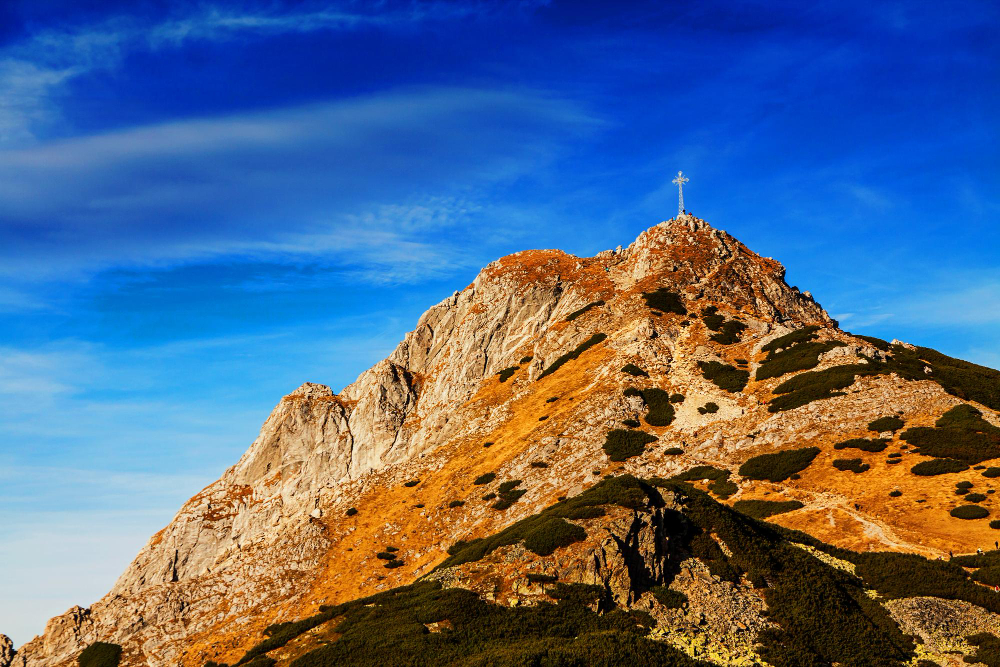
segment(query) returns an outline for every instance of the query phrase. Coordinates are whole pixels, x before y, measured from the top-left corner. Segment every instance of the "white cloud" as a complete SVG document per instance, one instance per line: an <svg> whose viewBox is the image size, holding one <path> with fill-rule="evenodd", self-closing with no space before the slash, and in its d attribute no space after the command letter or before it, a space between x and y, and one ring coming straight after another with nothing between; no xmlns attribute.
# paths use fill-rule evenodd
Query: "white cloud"
<svg viewBox="0 0 1000 667"><path fill-rule="evenodd" d="M909 324L932 325L943 325L957 327L969 327L1000 324L1000 278L966 274L956 279L945 277L936 282L934 289L911 294L893 306L896 321Z"/></svg>
<svg viewBox="0 0 1000 667"><path fill-rule="evenodd" d="M365 27L391 30L533 7L535 2L474 4L447 2L425 2L408 4L395 8L379 3L375 5L345 2L339 8L327 6L317 10L283 11L261 9L241 12L209 5L189 14L169 17L153 25L129 15L115 16L95 24L42 30L0 50L0 90L5 91L0 101L0 146L28 143L37 136L37 129L52 125L59 118L59 106L56 100L64 85L73 78L90 72L117 68L126 54L132 51L177 48L190 41L221 41L278 34L326 31L350 31Z"/></svg>
<svg viewBox="0 0 1000 667"><path fill-rule="evenodd" d="M71 139L0 152L0 204L7 214L0 226L0 274L23 278L57 277L115 266L145 266L230 255L326 254L363 270L400 278L456 260L457 254L427 232L441 231L482 213L473 202L476 188L506 182L544 167L563 143L597 127L597 122L570 104L536 92L439 88L405 90L342 101L212 118L185 120Z"/></svg>

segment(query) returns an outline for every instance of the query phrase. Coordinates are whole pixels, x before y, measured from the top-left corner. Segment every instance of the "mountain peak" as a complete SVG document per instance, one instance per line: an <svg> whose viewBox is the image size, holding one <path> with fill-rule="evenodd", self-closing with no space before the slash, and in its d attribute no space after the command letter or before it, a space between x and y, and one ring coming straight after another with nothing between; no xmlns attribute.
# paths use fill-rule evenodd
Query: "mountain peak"
<svg viewBox="0 0 1000 667"><path fill-rule="evenodd" d="M738 503L752 512L783 508L772 520L840 548L896 550L935 555L993 543L989 522L954 515L954 482L910 472L916 463L962 471L1000 456L1000 373L922 349L842 332L812 296L786 284L784 268L692 215L653 225L627 246L582 259L558 250L529 250L502 257L483 269L472 284L427 310L391 354L338 393L309 381L280 400L242 459L184 505L171 523L150 540L108 594L89 609L60 616L17 654L18 667L62 667L90 642L121 643L125 665L235 663L269 624L324 612L316 610L426 578L446 587L465 587L504 605L535 604L547 589L529 586L512 563L570 583L605 586L615 606L648 610L680 636L698 632L651 603L643 586L673 586L675 568L683 561L690 604L722 623L708 607L721 595L752 631L735 645L722 630L709 636L707 654L754 661L754 640L772 623L761 614L765 599L738 576L696 603L690 586L713 577L729 546L675 533L676 552L661 528L665 506L685 513L701 488L723 505ZM580 500L609 477L642 481L645 504L630 504L637 491L625 491L619 509L583 509ZM643 539L650 580L627 576L616 566L630 559L597 535L624 542ZM502 542L498 555L474 559L479 572L455 563L455 554ZM557 544L559 563L534 560L532 544L545 553L550 534L580 538ZM267 653L288 665L299 648ZM538 522L539 534L516 532ZM976 488L993 484L976 473Z"/></svg>

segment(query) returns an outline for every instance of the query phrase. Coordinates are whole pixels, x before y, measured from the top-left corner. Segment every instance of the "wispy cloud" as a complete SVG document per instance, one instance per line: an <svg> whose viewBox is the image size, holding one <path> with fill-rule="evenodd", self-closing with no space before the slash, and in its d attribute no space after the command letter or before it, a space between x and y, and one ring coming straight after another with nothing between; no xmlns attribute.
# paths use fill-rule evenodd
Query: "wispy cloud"
<svg viewBox="0 0 1000 667"><path fill-rule="evenodd" d="M968 274L950 278L943 276L935 282L935 288L911 294L893 305L894 319L900 322L909 324L916 323L927 326L950 326L958 328L1000 324L1000 275L988 276Z"/></svg>
<svg viewBox="0 0 1000 667"><path fill-rule="evenodd" d="M351 262L378 259L374 268L382 273L387 263L402 267L399 275L452 258L448 254L434 258L425 232L465 221L477 207L454 193L512 179L544 166L562 143L593 129L597 122L572 104L536 92L445 88L405 90L338 102L167 123L0 152L0 204L7 214L0 226L0 275L45 278L104 268L109 265L142 266L236 254L331 253Z"/></svg>
<svg viewBox="0 0 1000 667"><path fill-rule="evenodd" d="M175 14L151 24L146 19L125 14L113 16L95 24L42 29L0 50L0 90L4 91L0 104L0 146L27 143L38 136L38 131L56 122L59 117L58 96L67 83L84 74L116 69L128 53L140 50L152 51L180 47L190 42L250 39L285 33L340 32L369 28L384 30L404 30L428 24L476 17L487 18L500 12L529 10L542 2L480 3L432 2L398 4L343 2L316 8L307 4L293 11L273 6L236 10L222 6L204 5L192 10L184 5L185 14Z"/></svg>

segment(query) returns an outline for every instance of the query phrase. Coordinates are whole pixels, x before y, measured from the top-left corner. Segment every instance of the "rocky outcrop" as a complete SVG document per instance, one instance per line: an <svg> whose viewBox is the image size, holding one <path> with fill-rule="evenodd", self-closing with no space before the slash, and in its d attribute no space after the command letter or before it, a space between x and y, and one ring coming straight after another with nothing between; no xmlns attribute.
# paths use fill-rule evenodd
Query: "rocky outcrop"
<svg viewBox="0 0 1000 667"><path fill-rule="evenodd" d="M626 607L633 605L649 587L666 584L672 576L671 561L675 568L679 552L672 542L681 537L688 529L679 511L680 506L668 495L666 507L634 512L611 523L604 528L606 536L579 561L578 565L564 575L565 580L600 585L609 591L614 605Z"/></svg>
<svg viewBox="0 0 1000 667"><path fill-rule="evenodd" d="M15 654L16 653L12 642L6 635L0 634L0 667L9 667L13 662Z"/></svg>

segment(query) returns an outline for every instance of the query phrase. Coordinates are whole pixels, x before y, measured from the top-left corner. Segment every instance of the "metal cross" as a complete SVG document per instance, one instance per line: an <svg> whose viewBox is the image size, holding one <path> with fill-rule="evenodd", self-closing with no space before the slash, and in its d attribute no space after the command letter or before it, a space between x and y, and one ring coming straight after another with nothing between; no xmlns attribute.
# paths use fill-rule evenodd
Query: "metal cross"
<svg viewBox="0 0 1000 667"><path fill-rule="evenodd" d="M679 171L676 178L671 182L677 185L679 190L679 200L678 217L684 214L683 185L684 183L689 182L688 178L683 176L682 171Z"/></svg>

